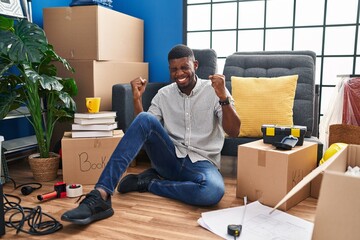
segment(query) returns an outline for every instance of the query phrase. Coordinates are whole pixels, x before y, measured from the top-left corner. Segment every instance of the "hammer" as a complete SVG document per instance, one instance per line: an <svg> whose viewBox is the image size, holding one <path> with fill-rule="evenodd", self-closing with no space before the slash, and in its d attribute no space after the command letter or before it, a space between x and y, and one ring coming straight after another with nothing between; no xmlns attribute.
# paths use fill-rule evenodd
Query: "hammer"
<svg viewBox="0 0 360 240"><path fill-rule="evenodd" d="M66 193L66 186L65 182L58 182L54 184L54 191L52 192L47 193L40 195L37 196L37 198L39 201L43 201L48 200L54 198L64 198L67 196Z"/></svg>

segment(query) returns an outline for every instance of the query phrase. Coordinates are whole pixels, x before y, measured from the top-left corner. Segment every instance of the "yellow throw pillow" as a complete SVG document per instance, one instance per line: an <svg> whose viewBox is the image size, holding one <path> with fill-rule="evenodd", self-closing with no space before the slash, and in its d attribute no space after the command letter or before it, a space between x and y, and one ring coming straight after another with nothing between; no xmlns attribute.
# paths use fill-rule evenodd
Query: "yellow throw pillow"
<svg viewBox="0 0 360 240"><path fill-rule="evenodd" d="M298 75L293 75L289 76L286 76L270 78L259 78L237 77L233 76L231 77L232 93L235 103L235 108L241 120L240 137L262 137L261 125L266 124L273 124L291 126L293 125L293 107Z"/></svg>

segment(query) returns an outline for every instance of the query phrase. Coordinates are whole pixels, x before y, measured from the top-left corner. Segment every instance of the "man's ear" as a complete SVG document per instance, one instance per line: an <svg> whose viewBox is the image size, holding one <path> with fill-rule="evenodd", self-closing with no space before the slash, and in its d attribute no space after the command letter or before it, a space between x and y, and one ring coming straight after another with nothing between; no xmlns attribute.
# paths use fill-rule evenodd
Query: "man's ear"
<svg viewBox="0 0 360 240"><path fill-rule="evenodd" d="M200 63L196 60L193 61L194 65L194 69L197 70L199 64Z"/></svg>

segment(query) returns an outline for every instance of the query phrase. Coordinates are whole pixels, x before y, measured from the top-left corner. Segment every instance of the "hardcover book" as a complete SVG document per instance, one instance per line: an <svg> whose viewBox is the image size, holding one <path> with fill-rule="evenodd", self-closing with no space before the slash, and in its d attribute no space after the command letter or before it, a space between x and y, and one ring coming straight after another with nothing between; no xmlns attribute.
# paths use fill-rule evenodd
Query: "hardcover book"
<svg viewBox="0 0 360 240"><path fill-rule="evenodd" d="M101 112L93 113L75 113L74 118L90 119L101 118L107 118L111 117L115 118L116 116L116 112L114 111L99 111Z"/></svg>
<svg viewBox="0 0 360 240"><path fill-rule="evenodd" d="M107 124L92 124L88 125L76 124L72 124L72 130L75 131L93 131L91 130L100 131L106 131L113 130L117 128L117 122L113 123Z"/></svg>
<svg viewBox="0 0 360 240"><path fill-rule="evenodd" d="M110 117L106 118L95 118L91 119L79 118L75 118L74 121L75 124L87 125L96 124L108 124L115 123L115 117Z"/></svg>

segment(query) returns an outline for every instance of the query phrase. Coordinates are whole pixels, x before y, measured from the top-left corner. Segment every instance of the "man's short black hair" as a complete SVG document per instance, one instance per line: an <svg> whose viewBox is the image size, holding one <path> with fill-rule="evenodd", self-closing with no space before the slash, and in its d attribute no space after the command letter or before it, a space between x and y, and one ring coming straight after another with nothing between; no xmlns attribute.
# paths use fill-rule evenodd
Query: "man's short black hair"
<svg viewBox="0 0 360 240"><path fill-rule="evenodd" d="M174 59L176 59L186 57L190 58L194 60L195 60L193 51L187 46L182 44L179 44L172 48L168 54L168 61Z"/></svg>

